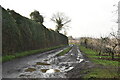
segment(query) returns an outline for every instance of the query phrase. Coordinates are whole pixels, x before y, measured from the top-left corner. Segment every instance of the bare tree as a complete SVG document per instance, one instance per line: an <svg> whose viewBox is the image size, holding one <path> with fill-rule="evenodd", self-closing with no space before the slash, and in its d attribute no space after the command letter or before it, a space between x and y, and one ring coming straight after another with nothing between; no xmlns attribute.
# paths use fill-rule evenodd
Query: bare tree
<svg viewBox="0 0 120 80"><path fill-rule="evenodd" d="M114 59L115 48L118 46L119 48L120 46L120 39L118 37L117 33L113 32L110 33L110 35L116 40L111 42L114 44L110 47L112 47L112 59Z"/></svg>
<svg viewBox="0 0 120 80"><path fill-rule="evenodd" d="M50 19L57 24L56 27L55 31L58 32L63 29L64 29L64 32L66 28L64 27L68 27L66 24L72 21L62 13L58 12L57 14L53 14L52 18Z"/></svg>
<svg viewBox="0 0 120 80"><path fill-rule="evenodd" d="M101 54L101 52L104 52L106 48L107 43L108 45L108 39L110 38L106 37L101 37L99 41L99 46L100 44L99 49L99 57Z"/></svg>

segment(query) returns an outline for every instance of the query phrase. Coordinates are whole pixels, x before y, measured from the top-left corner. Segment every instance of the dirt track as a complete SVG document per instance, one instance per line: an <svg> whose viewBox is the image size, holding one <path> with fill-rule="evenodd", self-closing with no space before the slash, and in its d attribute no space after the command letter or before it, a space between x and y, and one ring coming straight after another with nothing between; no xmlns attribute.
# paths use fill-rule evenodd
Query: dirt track
<svg viewBox="0 0 120 80"><path fill-rule="evenodd" d="M95 65L89 61L85 56L84 54L80 52L79 47L77 45L73 45L75 46L72 46L72 48L68 53L63 56L55 56L58 54L63 50L66 48L62 48L50 51L40 54L33 55L22 58L16 59L5 63L4 62L2 66L3 68L3 78L80 78L85 74L87 73L81 73L82 70L88 69L93 67ZM31 72L26 70L29 68L33 68L33 70ZM44 63L48 63L50 65L45 65ZM44 72L41 71L44 70ZM41 63L39 64L36 63ZM56 72L54 71L57 70Z"/></svg>

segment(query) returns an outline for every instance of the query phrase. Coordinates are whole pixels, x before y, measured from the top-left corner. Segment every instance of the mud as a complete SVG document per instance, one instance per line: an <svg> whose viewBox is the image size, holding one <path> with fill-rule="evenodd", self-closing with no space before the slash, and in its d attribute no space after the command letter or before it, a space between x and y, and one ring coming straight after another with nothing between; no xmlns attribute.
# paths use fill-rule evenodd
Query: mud
<svg viewBox="0 0 120 80"><path fill-rule="evenodd" d="M62 48L52 52L52 51L47 52L42 54L36 55L32 55L32 56L27 58L28 60L25 60L25 59L24 57L22 60L20 59L18 59L22 61L19 62L18 60L16 62L20 64L17 64L12 65L12 68L9 68L7 69L6 65L9 65L11 63L13 64L12 61L7 63L3 64L4 68L3 67L4 74L3 72L3 77L12 78L80 78L86 74L86 73L81 72L86 69L88 69L94 67L94 64L88 60L86 56L80 51L78 46L74 45L75 46L69 46L73 48L67 53L63 56L55 56L64 50L66 48ZM16 70L20 69L19 72ZM10 71L9 73L6 71ZM24 60L26 61L24 62Z"/></svg>

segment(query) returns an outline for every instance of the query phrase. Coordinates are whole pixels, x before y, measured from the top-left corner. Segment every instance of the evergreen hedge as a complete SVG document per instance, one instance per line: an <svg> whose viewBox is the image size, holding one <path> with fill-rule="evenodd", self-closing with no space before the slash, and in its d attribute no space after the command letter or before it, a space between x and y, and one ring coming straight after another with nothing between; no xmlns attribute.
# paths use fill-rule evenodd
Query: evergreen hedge
<svg viewBox="0 0 120 80"><path fill-rule="evenodd" d="M3 55L12 55L16 53L17 52L27 51L30 50L41 49L48 48L61 45L65 45L68 44L68 38L64 35L56 32L52 30L47 29L43 24L39 23L36 22L32 20L22 16L19 14L12 10L5 10L3 7L2 10L2 51Z"/></svg>

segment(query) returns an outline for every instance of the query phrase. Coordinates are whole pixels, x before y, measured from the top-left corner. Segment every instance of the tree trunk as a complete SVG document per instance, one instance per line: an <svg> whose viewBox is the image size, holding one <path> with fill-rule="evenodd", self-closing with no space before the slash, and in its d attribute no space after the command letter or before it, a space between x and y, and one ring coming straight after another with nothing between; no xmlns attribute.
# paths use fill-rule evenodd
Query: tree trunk
<svg viewBox="0 0 120 80"><path fill-rule="evenodd" d="M114 52L112 52L112 60L114 60Z"/></svg>
<svg viewBox="0 0 120 80"><path fill-rule="evenodd" d="M112 56L112 61L114 59L114 55L115 49L116 46L113 47Z"/></svg>
<svg viewBox="0 0 120 80"><path fill-rule="evenodd" d="M101 49L99 52L99 57L101 54Z"/></svg>
<svg viewBox="0 0 120 80"><path fill-rule="evenodd" d="M110 53L109 51L109 55L110 57Z"/></svg>

